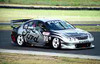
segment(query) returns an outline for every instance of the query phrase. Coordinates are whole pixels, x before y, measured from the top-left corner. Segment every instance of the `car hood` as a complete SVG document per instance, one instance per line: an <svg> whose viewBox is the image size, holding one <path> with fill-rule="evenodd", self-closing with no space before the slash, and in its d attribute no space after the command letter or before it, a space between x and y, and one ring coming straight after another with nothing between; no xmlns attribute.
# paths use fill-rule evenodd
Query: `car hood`
<svg viewBox="0 0 100 64"><path fill-rule="evenodd" d="M75 29L71 29L63 30L56 30L52 32L57 35L58 33L58 35L62 35L70 37L83 37L87 36L87 33L89 32L76 28Z"/></svg>

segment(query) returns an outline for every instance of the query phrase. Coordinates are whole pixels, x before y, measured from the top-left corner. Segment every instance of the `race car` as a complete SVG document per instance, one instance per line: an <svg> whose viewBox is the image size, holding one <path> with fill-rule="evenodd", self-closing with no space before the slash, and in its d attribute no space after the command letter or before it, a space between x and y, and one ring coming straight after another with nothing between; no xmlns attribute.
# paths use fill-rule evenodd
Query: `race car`
<svg viewBox="0 0 100 64"><path fill-rule="evenodd" d="M75 27L69 23L69 22L57 19L22 19L20 20L12 20L11 22L11 26L13 29L11 34L12 42L20 46L24 46L28 44L35 46L45 47L46 46L51 47L55 49L81 49L92 48L96 47L91 43L94 41L94 37L88 32L81 29Z"/></svg>

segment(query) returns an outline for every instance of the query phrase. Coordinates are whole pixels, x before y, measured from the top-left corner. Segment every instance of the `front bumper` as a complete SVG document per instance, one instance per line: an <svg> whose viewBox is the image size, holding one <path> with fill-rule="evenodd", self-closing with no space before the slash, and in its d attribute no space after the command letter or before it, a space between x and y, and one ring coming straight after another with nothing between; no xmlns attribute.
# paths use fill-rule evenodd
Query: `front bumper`
<svg viewBox="0 0 100 64"><path fill-rule="evenodd" d="M62 43L61 46L62 49L83 49L92 48L96 47L91 43Z"/></svg>
<svg viewBox="0 0 100 64"><path fill-rule="evenodd" d="M64 49L80 49L93 48L95 47L91 42L95 41L94 40L94 38L88 38L86 39L78 39L75 41L71 41L63 40L61 43L61 48Z"/></svg>

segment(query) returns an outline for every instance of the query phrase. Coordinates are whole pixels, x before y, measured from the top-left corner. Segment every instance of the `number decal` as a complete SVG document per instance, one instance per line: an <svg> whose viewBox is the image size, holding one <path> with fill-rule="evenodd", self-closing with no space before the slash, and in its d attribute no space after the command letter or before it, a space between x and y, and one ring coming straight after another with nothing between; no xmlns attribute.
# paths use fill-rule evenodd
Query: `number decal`
<svg viewBox="0 0 100 64"><path fill-rule="evenodd" d="M48 41L48 36L44 36L44 41Z"/></svg>

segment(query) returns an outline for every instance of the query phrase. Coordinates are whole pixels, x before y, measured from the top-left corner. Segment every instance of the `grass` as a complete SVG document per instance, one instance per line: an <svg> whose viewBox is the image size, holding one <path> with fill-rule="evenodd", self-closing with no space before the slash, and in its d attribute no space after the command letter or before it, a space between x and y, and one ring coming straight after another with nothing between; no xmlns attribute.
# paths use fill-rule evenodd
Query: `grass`
<svg viewBox="0 0 100 64"><path fill-rule="evenodd" d="M16 19L14 20L18 19L31 18L35 19L38 18L54 18L66 20L70 22L71 23L78 23L76 24L81 23L87 23L85 24L89 23L92 24L90 23L94 24L93 23L97 24L95 23L100 24L100 11L96 11L84 10L37 10L23 9L10 9L0 8L0 22L11 22L9 21Z"/></svg>
<svg viewBox="0 0 100 64"><path fill-rule="evenodd" d="M0 25L0 30L12 30L11 26L7 25Z"/></svg>
<svg viewBox="0 0 100 64"><path fill-rule="evenodd" d="M74 26L76 27L87 31L94 32L100 32L100 26ZM11 26L7 25L0 25L0 30L12 30Z"/></svg>
<svg viewBox="0 0 100 64"><path fill-rule="evenodd" d="M15 4L22 4L35 5L47 5L60 6L100 6L100 0L0 0L0 2L8 3Z"/></svg>
<svg viewBox="0 0 100 64"><path fill-rule="evenodd" d="M37 55L39 56L35 55L21 54L7 53L0 53L0 64L42 64L40 63L45 64L100 64L100 60L96 60L86 59L72 58L64 57L50 56L43 56Z"/></svg>
<svg viewBox="0 0 100 64"><path fill-rule="evenodd" d="M77 10L72 11L74 10L37 10L23 9L10 9L0 8L0 22L10 22L12 20L20 19L31 18L35 19L38 18L36 19L41 18L53 18L62 19L67 21L71 23L72 24L100 24L100 11L96 11L84 10L79 10L81 11ZM89 31L100 31L100 26L76 26L76 27ZM11 27L9 26L4 26L0 25L0 30L11 30Z"/></svg>
<svg viewBox="0 0 100 64"><path fill-rule="evenodd" d="M100 26L76 26L76 27L87 31L94 32L100 32Z"/></svg>

